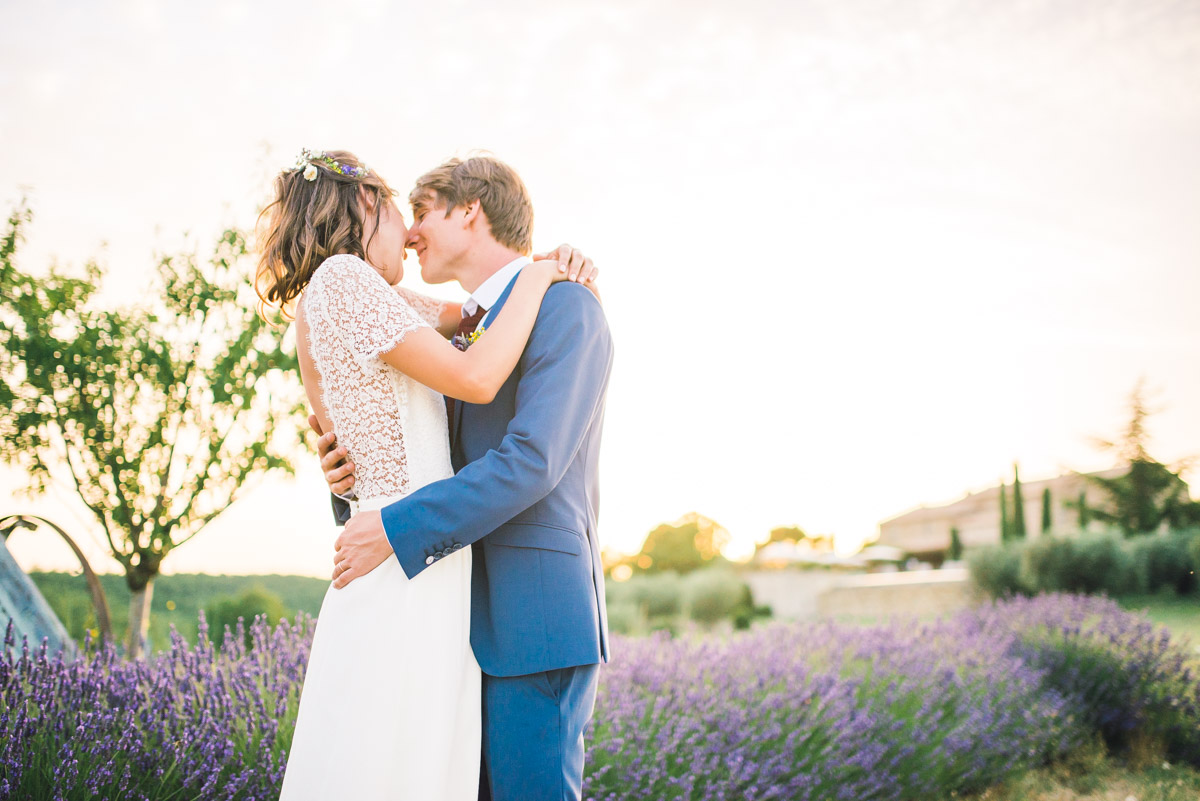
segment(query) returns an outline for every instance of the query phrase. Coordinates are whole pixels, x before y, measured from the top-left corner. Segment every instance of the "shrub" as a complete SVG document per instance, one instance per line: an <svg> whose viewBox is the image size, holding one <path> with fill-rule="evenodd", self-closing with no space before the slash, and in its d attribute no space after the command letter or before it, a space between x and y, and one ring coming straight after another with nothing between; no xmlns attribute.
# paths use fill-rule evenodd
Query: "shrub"
<svg viewBox="0 0 1200 801"><path fill-rule="evenodd" d="M610 594L606 607L608 626L611 633L627 635L638 635L645 634L647 630L646 622L643 618L641 611L637 604L630 601L613 601Z"/></svg>
<svg viewBox="0 0 1200 801"><path fill-rule="evenodd" d="M631 602L641 609L647 618L675 616L681 612L683 605L683 584L678 574L671 572L649 574L636 574L626 582L609 586L614 592L614 600Z"/></svg>
<svg viewBox="0 0 1200 801"><path fill-rule="evenodd" d="M221 642L240 631L243 639L247 646L251 645L250 624L261 615L271 626L290 614L278 596L259 586L255 586L247 589L237 596L220 598L213 602L205 612L212 630L219 633Z"/></svg>
<svg viewBox="0 0 1200 801"><path fill-rule="evenodd" d="M0 656L0 799L159 799L240 800L277 798L290 743L311 639L310 618L271 628L261 620L251 627L252 648L231 637L218 650L209 639L207 626L201 614L198 643L191 648L175 633L169 651L150 658L125 660L110 643L93 648L90 641L77 661L15 645L10 624Z"/></svg>
<svg viewBox="0 0 1200 801"><path fill-rule="evenodd" d="M717 569L709 569L697 571L687 576L683 583L684 607L690 619L699 623L711 625L725 619L731 619L738 608L743 602L745 585L739 577L730 571Z"/></svg>
<svg viewBox="0 0 1200 801"><path fill-rule="evenodd" d="M1028 542L1016 542L972 551L968 560L971 578L979 588L992 597L1049 592L1103 593L1115 597L1135 593L1154 592L1168 588L1181 595L1195 593L1200 587L1196 574L1200 561L1200 533L1169 532L1127 539L1114 532L1102 534L1084 534L1074 537L1043 536Z"/></svg>
<svg viewBox="0 0 1200 801"><path fill-rule="evenodd" d="M1077 593L1121 595L1138 589L1132 558L1121 546L1122 542L1116 534L1097 534L1071 538L1043 537L1026 544L1021 553L1021 572L1023 583L1035 592L1050 592L1061 591Z"/></svg>
<svg viewBox="0 0 1200 801"><path fill-rule="evenodd" d="M1179 595L1187 595L1196 592L1198 586L1196 572L1200 565L1200 536L1192 532L1177 532L1169 531L1141 537L1131 542L1130 546L1138 578L1139 590L1143 592L1155 592L1161 589L1169 588Z"/></svg>
<svg viewBox="0 0 1200 801"><path fill-rule="evenodd" d="M1024 583L1021 572L1021 544L1014 544L976 549L968 553L968 568L972 581L984 592L991 597L998 598L1029 594L1031 589Z"/></svg>
<svg viewBox="0 0 1200 801"><path fill-rule="evenodd" d="M880 625L776 624L729 637L614 637L614 659L601 673L583 788L587 801L629 799L782 801L945 798L974 792L1093 740L1098 727L1120 744L1142 733L1163 739L1170 759L1200 765L1200 690L1191 656L1142 617L1123 612L1109 599L1051 595L990 603L935 622ZM233 637L220 649L213 648L202 620L199 643L191 649L176 635L170 652L151 659L124 661L113 647L90 648L75 662L14 646L10 633L0 654L0 798L249 800L277 797L312 632L304 625L270 627L261 619L251 626L252 649Z"/></svg>
<svg viewBox="0 0 1200 801"><path fill-rule="evenodd" d="M1043 672L1043 684L1064 694L1075 713L1088 728L1099 732L1111 749L1126 750L1140 735L1164 743L1171 758L1200 765L1200 684L1185 652L1171 640L1170 632L1142 619L1131 619L1116 615L1104 606L1088 605L1083 598L1066 596L1058 602L1065 608L1077 607L1078 621L1025 619L1016 629L1019 638L1013 652Z"/></svg>

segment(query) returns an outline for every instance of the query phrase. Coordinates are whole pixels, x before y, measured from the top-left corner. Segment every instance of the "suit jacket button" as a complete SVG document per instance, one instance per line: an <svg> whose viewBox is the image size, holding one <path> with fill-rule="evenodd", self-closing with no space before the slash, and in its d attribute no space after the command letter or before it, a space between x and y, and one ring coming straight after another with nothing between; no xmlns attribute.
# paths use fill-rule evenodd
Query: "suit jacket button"
<svg viewBox="0 0 1200 801"><path fill-rule="evenodd" d="M435 556L430 556L424 561L427 566L433 564L435 560Z"/></svg>

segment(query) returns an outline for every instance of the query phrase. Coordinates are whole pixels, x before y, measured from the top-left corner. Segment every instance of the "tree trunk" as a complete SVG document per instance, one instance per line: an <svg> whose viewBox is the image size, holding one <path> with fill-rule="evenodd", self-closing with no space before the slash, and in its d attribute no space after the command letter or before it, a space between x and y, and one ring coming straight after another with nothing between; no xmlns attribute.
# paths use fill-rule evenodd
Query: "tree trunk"
<svg viewBox="0 0 1200 801"><path fill-rule="evenodd" d="M142 589L132 591L131 595L129 615L129 626L127 644L127 653L129 658L134 659L141 657L149 650L147 641L150 618L150 607L152 599L154 586L154 577L150 577Z"/></svg>

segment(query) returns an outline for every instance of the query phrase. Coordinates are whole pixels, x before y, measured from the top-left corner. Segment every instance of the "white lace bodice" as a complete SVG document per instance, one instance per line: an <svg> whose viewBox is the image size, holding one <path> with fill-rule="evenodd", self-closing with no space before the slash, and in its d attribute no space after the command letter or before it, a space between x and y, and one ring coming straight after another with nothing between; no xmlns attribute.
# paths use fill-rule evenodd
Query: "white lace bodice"
<svg viewBox="0 0 1200 801"><path fill-rule="evenodd" d="M413 331L436 324L444 304L408 290L390 287L378 272L358 257L338 254L324 261L313 274L302 301L308 332L309 351L320 378L320 399L340 443L346 447L356 467L355 490L360 500L405 494L427 483L452 475L443 396L383 362L380 357Z"/></svg>

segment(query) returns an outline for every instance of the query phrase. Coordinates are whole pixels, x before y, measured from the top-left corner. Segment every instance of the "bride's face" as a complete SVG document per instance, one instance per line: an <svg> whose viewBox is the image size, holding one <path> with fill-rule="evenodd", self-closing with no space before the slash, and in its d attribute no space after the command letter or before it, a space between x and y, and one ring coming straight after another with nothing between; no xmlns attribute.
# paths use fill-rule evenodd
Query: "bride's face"
<svg viewBox="0 0 1200 801"><path fill-rule="evenodd" d="M402 215L392 200L389 199L380 211L377 227L373 210L366 210L363 234L363 241L368 243L364 259L380 273L387 282L393 285L399 282L403 276L403 263L405 256L405 243L408 237L408 232Z"/></svg>

